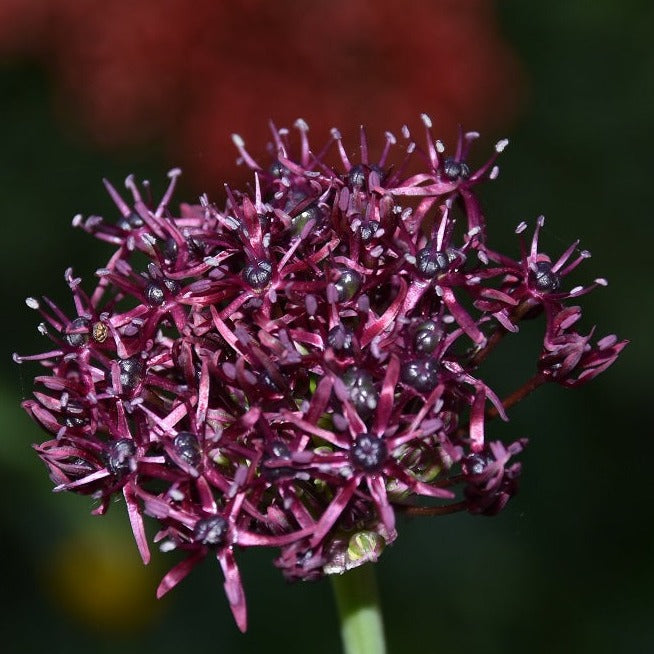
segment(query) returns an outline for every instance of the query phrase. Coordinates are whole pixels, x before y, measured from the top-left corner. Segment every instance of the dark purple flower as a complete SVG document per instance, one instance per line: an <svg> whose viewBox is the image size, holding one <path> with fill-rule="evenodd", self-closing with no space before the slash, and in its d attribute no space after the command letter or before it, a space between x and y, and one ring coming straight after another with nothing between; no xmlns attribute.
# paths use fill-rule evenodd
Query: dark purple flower
<svg viewBox="0 0 654 654"><path fill-rule="evenodd" d="M473 513L488 515L495 515L503 508L511 497L517 490L517 479L521 471L521 463L507 465L511 457L521 452L526 443L526 438L513 443L508 447L497 441L488 444L483 450L471 454L464 458L462 462L463 475L466 483L464 491L467 502L467 510Z"/></svg>
<svg viewBox="0 0 654 654"><path fill-rule="evenodd" d="M309 579L343 571L379 557L385 545L397 539L397 511L497 513L516 491L520 464L513 461L527 442L524 438L508 446L485 440L486 423L545 380L573 387L595 376L613 362L626 343L607 336L594 345L575 329L582 309L567 304L603 282L567 290L565 276L588 255L573 245L554 261L538 250L539 221L530 246L517 260L487 248L486 222L473 192L477 183L497 177L496 157L507 143L500 140L488 162L476 171L468 165L468 151L476 133L462 133L452 154L432 137L430 120L425 116L427 147L420 150L405 127L406 149L400 161L391 162L396 138L388 132L380 156L374 159L362 131L359 161L352 162L337 130L323 150L311 150L304 121L297 121L301 146L295 155L287 131L273 128L272 165L259 165L237 135L233 137L242 159L255 173L251 190L227 189L224 207L215 206L205 195L173 216L169 207L179 170L170 171L170 183L158 205L150 205L131 176L124 182L132 197L128 202L106 181L119 218L76 217L73 223L115 248L88 296L70 269L65 275L75 307L69 315L47 298L26 300L43 318L38 330L52 338L52 350L15 360L39 362L45 369L24 408L50 436L35 448L48 468L56 489L91 495L98 504L95 513L104 513L119 493L124 497L138 547L145 563L150 557L143 521L146 515L160 524L155 540L162 550L183 550L188 555L164 577L156 594L160 596L176 585L206 556L215 556L222 568L227 598L239 628L246 630L246 601L236 560L238 547L279 547L276 564L289 579ZM545 315L544 339L537 376L502 402L478 373L479 365L523 319ZM464 209L463 226L457 225L455 203Z"/></svg>
<svg viewBox="0 0 654 654"><path fill-rule="evenodd" d="M573 306L561 310L548 320L542 353L538 363L539 369L550 379L565 386L573 387L578 386L592 379L612 364L626 345L627 341L619 341L615 335L609 335L600 339L594 347L591 343L594 329L587 335L582 335L571 329L581 317L581 307Z"/></svg>

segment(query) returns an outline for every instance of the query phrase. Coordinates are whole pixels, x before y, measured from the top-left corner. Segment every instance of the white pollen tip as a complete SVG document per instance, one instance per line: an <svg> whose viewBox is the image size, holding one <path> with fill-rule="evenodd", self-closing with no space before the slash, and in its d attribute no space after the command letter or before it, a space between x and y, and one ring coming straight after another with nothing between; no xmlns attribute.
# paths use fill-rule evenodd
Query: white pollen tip
<svg viewBox="0 0 654 654"><path fill-rule="evenodd" d="M435 143L436 151L440 154L444 153L445 149L445 145L444 144L441 140L437 140Z"/></svg>
<svg viewBox="0 0 654 654"><path fill-rule="evenodd" d="M575 296L581 293L584 289L582 286L577 286L570 290L570 296Z"/></svg>
<svg viewBox="0 0 654 654"><path fill-rule="evenodd" d="M294 125L296 128L302 131L308 131L309 127L307 123L304 119L300 118L299 118L295 121Z"/></svg>
<svg viewBox="0 0 654 654"><path fill-rule="evenodd" d="M598 278L594 280L597 285L605 287L608 286L608 281L604 278Z"/></svg>
<svg viewBox="0 0 654 654"><path fill-rule="evenodd" d="M583 258L591 258L592 255L590 251L586 250L582 250L579 255Z"/></svg>
<svg viewBox="0 0 654 654"><path fill-rule="evenodd" d="M489 179L494 180L499 176L499 167L496 165L494 165L491 170L489 174Z"/></svg>
<svg viewBox="0 0 654 654"><path fill-rule="evenodd" d="M420 117L423 123L427 128L431 128L432 126L432 121L428 114L424 113L422 113Z"/></svg>
<svg viewBox="0 0 654 654"><path fill-rule="evenodd" d="M470 131L465 133L464 138L467 140L474 140L479 138L480 137L480 133L476 131Z"/></svg>
<svg viewBox="0 0 654 654"><path fill-rule="evenodd" d="M244 147L245 143L243 139L239 134L233 133L231 136L232 141L237 148L240 148Z"/></svg>
<svg viewBox="0 0 654 654"><path fill-rule="evenodd" d="M405 139L409 139L410 137L410 133L409 129L407 125L403 125L401 129L401 132L403 136Z"/></svg>
<svg viewBox="0 0 654 654"><path fill-rule="evenodd" d="M545 223L545 217L542 215L538 217L537 222L537 223L539 227L543 227Z"/></svg>
<svg viewBox="0 0 654 654"><path fill-rule="evenodd" d="M13 361L18 364L22 364L23 360L21 356L16 353L13 353L12 356Z"/></svg>
<svg viewBox="0 0 654 654"><path fill-rule="evenodd" d="M168 171L167 175L170 179L174 179L182 174L182 172L181 168L177 167Z"/></svg>
<svg viewBox="0 0 654 654"><path fill-rule="evenodd" d="M385 133L385 137L387 141L391 144L396 144L397 140L395 136L391 133L391 132L387 131Z"/></svg>
<svg viewBox="0 0 654 654"><path fill-rule="evenodd" d="M340 131L335 127L330 130L330 132L332 136L335 140L341 140L342 136Z"/></svg>
<svg viewBox="0 0 654 654"><path fill-rule="evenodd" d="M35 310L39 309L40 305L37 299L33 297L27 297L25 301L26 305L31 309Z"/></svg>
<svg viewBox="0 0 654 654"><path fill-rule="evenodd" d="M509 143L509 139L502 139L496 143L495 148L496 152L500 153L506 148Z"/></svg>
<svg viewBox="0 0 654 654"><path fill-rule="evenodd" d="M415 142L410 142L406 150L408 154L409 154L413 153L416 147L416 146Z"/></svg>
<svg viewBox="0 0 654 654"><path fill-rule="evenodd" d="M73 217L72 221L72 225L73 227L77 227L81 226L83 222L83 218L82 214L77 214Z"/></svg>
<svg viewBox="0 0 654 654"><path fill-rule="evenodd" d="M519 223L515 229L515 233L517 234L521 234L523 232L527 229L527 222L523 221Z"/></svg>

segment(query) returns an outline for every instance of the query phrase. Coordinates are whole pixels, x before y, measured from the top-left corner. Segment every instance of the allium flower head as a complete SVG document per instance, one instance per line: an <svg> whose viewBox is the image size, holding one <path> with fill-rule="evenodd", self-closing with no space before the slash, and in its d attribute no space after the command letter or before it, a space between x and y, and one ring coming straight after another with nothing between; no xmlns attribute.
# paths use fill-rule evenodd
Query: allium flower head
<svg viewBox="0 0 654 654"><path fill-rule="evenodd" d="M226 595L239 628L246 630L245 598L236 561L237 549L256 545L278 549L275 563L289 579L312 579L374 561L397 536L397 511L437 514L462 510L489 515L500 511L516 490L525 438L507 445L486 440L485 424L546 380L573 387L595 376L613 362L626 343L610 335L597 343L573 330L582 310L567 303L605 281L567 290L565 275L589 255L573 245L555 260L538 250L539 218L530 246L516 259L490 250L486 243L487 224L473 190L477 184L499 175L495 160L508 142L500 140L486 164L474 170L466 158L477 133L462 133L453 153L433 137L429 118L425 116L426 145L418 146L405 126L401 156L393 159L398 140L388 132L381 153L373 158L362 130L359 157L353 159L337 131L319 152L310 147L305 121L298 120L299 148L292 147L288 130L272 128L271 162L255 161L238 135L233 138L242 162L254 171L251 189L227 189L225 206L216 206L205 196L172 215L170 203L179 170L169 172L170 184L157 206L148 204L132 176L125 181L131 197L126 201L109 182L104 182L119 211L117 219L75 217L74 224L115 247L90 294L70 269L64 275L73 295L74 311L67 314L47 298L26 300L44 318L39 328L55 345L42 355L15 357L17 361L38 360L46 369L24 407L52 438L34 447L49 469L56 489L92 495L102 515L117 494L124 498L139 551L146 564L150 557L143 516L153 517L160 527L154 539L163 551L182 550L188 553L163 579L156 594L162 596L208 555L217 558L224 575ZM517 331L522 318L545 315L543 348L534 377L503 402L477 371L502 337Z"/></svg>

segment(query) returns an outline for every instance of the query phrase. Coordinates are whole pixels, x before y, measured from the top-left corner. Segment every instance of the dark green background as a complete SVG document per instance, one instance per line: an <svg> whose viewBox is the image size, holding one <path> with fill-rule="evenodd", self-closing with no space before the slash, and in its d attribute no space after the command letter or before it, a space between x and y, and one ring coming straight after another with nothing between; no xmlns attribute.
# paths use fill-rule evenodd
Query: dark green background
<svg viewBox="0 0 654 654"><path fill-rule="evenodd" d="M592 384L576 391L548 387L512 412L510 425L493 425L492 437L530 436L520 494L497 519L476 518L466 515L401 522L399 539L378 564L391 652L530 653L571 652L600 654L654 652L653 482L652 307L654 112L654 5L649 2L543 2L501 2L502 29L523 60L530 96L516 124L510 129L511 145L503 157L501 178L482 192L492 234L506 234L501 247L515 248L512 227L543 212L548 218L544 244L557 254L578 236L594 257L583 265L583 280L605 275L611 284L586 299L585 328L597 323L601 334L615 332L632 342L616 365ZM179 651L325 653L339 651L337 624L328 583L286 585L270 564L271 553L245 553L241 558L249 604L250 630L244 637L236 631L223 597L218 566L208 562L156 608L150 620L150 595L142 608L143 628L90 626L59 602L48 580L57 551L90 532L111 551L136 556L122 507L105 521L89 516L90 503L83 498L52 495L48 477L28 445L41 436L17 405L31 391L30 368L13 366L10 353L41 351L45 346L35 333L37 318L24 304L25 296L43 294L68 302L62 271L74 262L76 271L87 274L102 263L109 250L69 225L74 213L111 212L99 178L121 179L129 172L160 181L171 163L158 157L156 149L108 153L91 150L73 124L63 127L52 113L48 78L31 62L15 60L0 65L0 214L2 222L2 346L0 430L0 635L9 652L175 652ZM534 355L534 339L525 338L516 355L505 349L503 367L488 371L503 392L504 378ZM155 570L146 581L153 590L166 557L156 554ZM188 188L177 197L193 198L203 189Z"/></svg>

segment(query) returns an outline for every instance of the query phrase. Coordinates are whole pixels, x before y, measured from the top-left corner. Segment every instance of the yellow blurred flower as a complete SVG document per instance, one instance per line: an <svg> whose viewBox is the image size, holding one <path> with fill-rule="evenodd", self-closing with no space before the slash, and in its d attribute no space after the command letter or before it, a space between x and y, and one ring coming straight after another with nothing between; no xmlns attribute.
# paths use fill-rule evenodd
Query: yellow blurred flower
<svg viewBox="0 0 654 654"><path fill-rule="evenodd" d="M56 546L46 571L48 585L57 605L76 619L95 629L117 631L141 630L149 625L161 611L163 605L155 599L155 591L161 571L151 566L145 568L129 535L121 526L102 520L89 529L88 523Z"/></svg>

